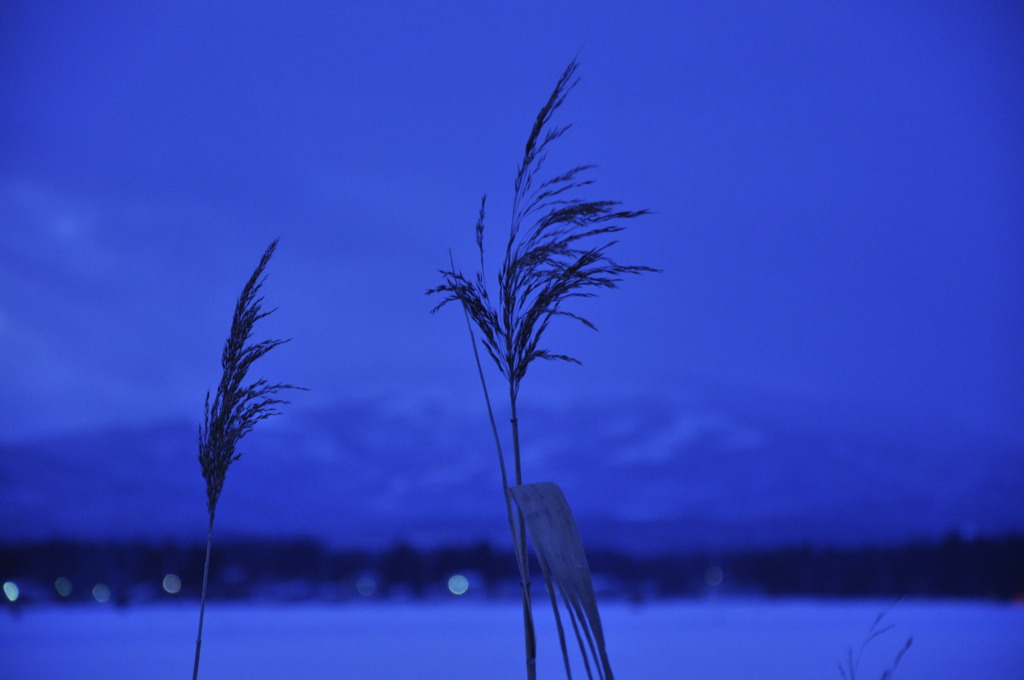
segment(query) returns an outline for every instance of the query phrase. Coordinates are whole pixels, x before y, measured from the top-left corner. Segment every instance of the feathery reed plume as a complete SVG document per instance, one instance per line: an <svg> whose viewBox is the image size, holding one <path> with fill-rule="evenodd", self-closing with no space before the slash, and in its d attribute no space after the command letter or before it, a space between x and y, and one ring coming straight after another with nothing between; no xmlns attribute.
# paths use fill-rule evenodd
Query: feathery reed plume
<svg viewBox="0 0 1024 680"><path fill-rule="evenodd" d="M530 364L537 359L580 362L569 355L553 352L541 345L542 335L555 317L568 317L594 329L592 322L562 307L571 298L594 297L599 289L616 288L624 275L659 271L650 267L618 264L607 253L616 241L592 242L625 229L620 223L649 213L645 210L621 210L617 201L579 199L577 191L593 183L584 174L594 166L580 165L546 178L541 175L550 145L562 136L571 126L552 126L552 117L578 82L575 59L567 66L533 124L515 180L510 230L503 262L498 274L497 305L492 301L484 275L484 242L486 196L482 199L475 231L481 269L470 279L454 267L440 271L444 283L426 292L445 296L432 312L451 302L459 302L482 336L482 344L508 383L515 486L523 485L517 404L520 386ZM524 517L521 508L513 521L509 479L496 432L506 504L523 590L527 677L535 678L535 650ZM470 334L475 350L476 342L471 325Z"/></svg>
<svg viewBox="0 0 1024 680"><path fill-rule="evenodd" d="M277 393L286 389L305 389L288 384L270 383L262 378L243 386L249 368L258 359L287 340L266 340L248 345L256 322L274 311L262 311L263 298L259 293L265 278L263 273L278 243L276 238L268 247L237 301L229 335L222 354L223 374L212 403L207 392L204 408L204 421L199 429L199 460L206 485L209 522L208 537L202 587L200 614L193 674L193 680L198 677L200 653L215 512L229 466L242 455L237 449L238 443L258 422L278 413L277 406L288 402L276 397Z"/></svg>

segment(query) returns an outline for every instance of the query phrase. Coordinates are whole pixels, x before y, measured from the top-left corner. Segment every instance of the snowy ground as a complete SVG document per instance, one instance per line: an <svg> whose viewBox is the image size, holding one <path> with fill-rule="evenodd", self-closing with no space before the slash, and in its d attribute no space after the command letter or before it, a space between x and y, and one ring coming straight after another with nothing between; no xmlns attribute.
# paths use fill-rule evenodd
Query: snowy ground
<svg viewBox="0 0 1024 680"><path fill-rule="evenodd" d="M448 680L522 678L520 612L514 602L488 602L454 599L436 603L357 603L337 605L212 604L207 609L200 677L209 679L442 678ZM888 602L827 602L811 600L725 600L657 603L638 606L608 602L602 612L616 678L782 679L839 679L838 664L849 646L859 647L877 614L888 606ZM3 680L180 679L191 677L198 612L197 603L120 608L104 605L29 608L0 616L0 676ZM890 610L882 622L895 626L866 646L857 678L876 680L910 635L915 640L895 673L896 680L967 678L974 680L1019 680L1024 677L1024 608L1004 604L903 601ZM539 614L540 679L564 677L548 611L541 609Z"/></svg>

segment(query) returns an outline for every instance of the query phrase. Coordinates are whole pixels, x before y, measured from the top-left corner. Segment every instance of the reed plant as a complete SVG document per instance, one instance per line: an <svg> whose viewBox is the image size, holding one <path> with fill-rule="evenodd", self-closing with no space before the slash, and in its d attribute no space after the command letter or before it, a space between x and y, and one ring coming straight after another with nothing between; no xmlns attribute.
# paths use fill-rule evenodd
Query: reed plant
<svg viewBox="0 0 1024 680"><path fill-rule="evenodd" d="M222 354L222 377L211 403L209 390L206 395L203 422L200 426L198 440L199 453L198 457L206 487L208 518L208 535L202 585L199 622L192 680L198 679L201 646L215 513L228 468L243 455L237 448L241 439L254 428L256 423L279 413L277 406L290 403L276 396L284 390L306 389L283 383L271 383L261 378L245 385L247 373L254 362L276 347L289 341L276 339L250 343L255 323L275 310L263 311L260 291L265 280L264 272L278 243L275 239L265 251L257 267L245 285L235 307L229 335Z"/></svg>
<svg viewBox="0 0 1024 680"><path fill-rule="evenodd" d="M860 646L855 652L853 647L849 647L844 661L839 664L838 669L842 680L856 680L864 650L872 641L893 629L893 625L880 626L887 613L900 601L898 600L877 615ZM883 670L879 680L892 680L896 668L913 643L913 638L911 635L899 649L889 667Z"/></svg>
<svg viewBox="0 0 1024 680"><path fill-rule="evenodd" d="M497 449L507 515L521 580L527 677L536 678L536 648L530 591L530 569L527 551L527 522L522 505L513 508L513 498L554 499L554 494L514 494L524 485L518 407L521 383L535 359L581 363L570 355L552 351L542 344L543 335L553 320L562 316L594 329L593 323L565 307L572 299L594 297L599 290L616 288L624 276L658 271L650 267L618 264L608 253L616 241L609 237L624 229L623 222L648 214L648 210L624 210L617 201L583 199L582 192L594 182L586 176L592 165L578 165L558 173L545 173L549 148L571 128L552 124L552 119L578 82L576 60L570 62L533 123L515 179L510 228L493 298L486 280L484 249L486 195L482 198L475 233L480 268L473 277L464 275L450 258L450 268L441 270L442 283L426 292L443 297L432 311L457 301L464 310ZM480 361L474 326L485 349L507 383L513 460L511 473L507 465ZM599 673L611 677L602 639ZM555 594L548 583L553 605Z"/></svg>

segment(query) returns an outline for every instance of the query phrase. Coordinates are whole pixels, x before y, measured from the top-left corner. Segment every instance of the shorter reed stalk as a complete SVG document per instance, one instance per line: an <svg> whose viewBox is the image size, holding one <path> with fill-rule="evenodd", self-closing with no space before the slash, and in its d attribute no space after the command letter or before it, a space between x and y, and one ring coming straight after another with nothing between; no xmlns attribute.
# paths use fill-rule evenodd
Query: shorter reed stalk
<svg viewBox="0 0 1024 680"><path fill-rule="evenodd" d="M263 273L277 245L276 239L270 244L244 288L236 304L229 335L222 354L223 374L211 406L208 390L204 408L204 420L199 430L199 460L206 485L209 525L193 674L193 680L197 680L198 676L215 512L229 466L242 456L236 447L244 435L251 431L257 422L278 414L277 406L290 403L275 396L278 392L288 389L306 389L287 384L272 384L261 378L247 385L243 384L252 363L287 340L266 340L249 345L255 322L275 311L262 311L263 298L258 294L265 279Z"/></svg>

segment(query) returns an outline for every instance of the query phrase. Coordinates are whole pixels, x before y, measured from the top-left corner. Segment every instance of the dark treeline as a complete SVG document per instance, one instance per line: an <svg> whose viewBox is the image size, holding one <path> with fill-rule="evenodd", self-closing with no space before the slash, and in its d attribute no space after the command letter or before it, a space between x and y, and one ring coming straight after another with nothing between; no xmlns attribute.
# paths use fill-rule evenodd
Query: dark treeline
<svg viewBox="0 0 1024 680"><path fill-rule="evenodd" d="M593 551L588 558L600 596L640 600L721 593L829 597L905 596L1007 599L1024 597L1024 537L981 538L972 540L952 537L940 542L864 548L796 547L714 554L684 554L644 557L609 551ZM330 550L311 540L273 541L249 539L222 542L214 550L210 574L210 599L346 600L360 598L427 598L452 596L448 579L457 574L465 576L466 597L515 597L519 589L513 557L486 544L425 550L402 544L383 551ZM0 582L17 585L16 603L106 601L121 604L199 597L205 548L201 545L53 541L0 546ZM5 587L4 604L11 604L11 590Z"/></svg>

